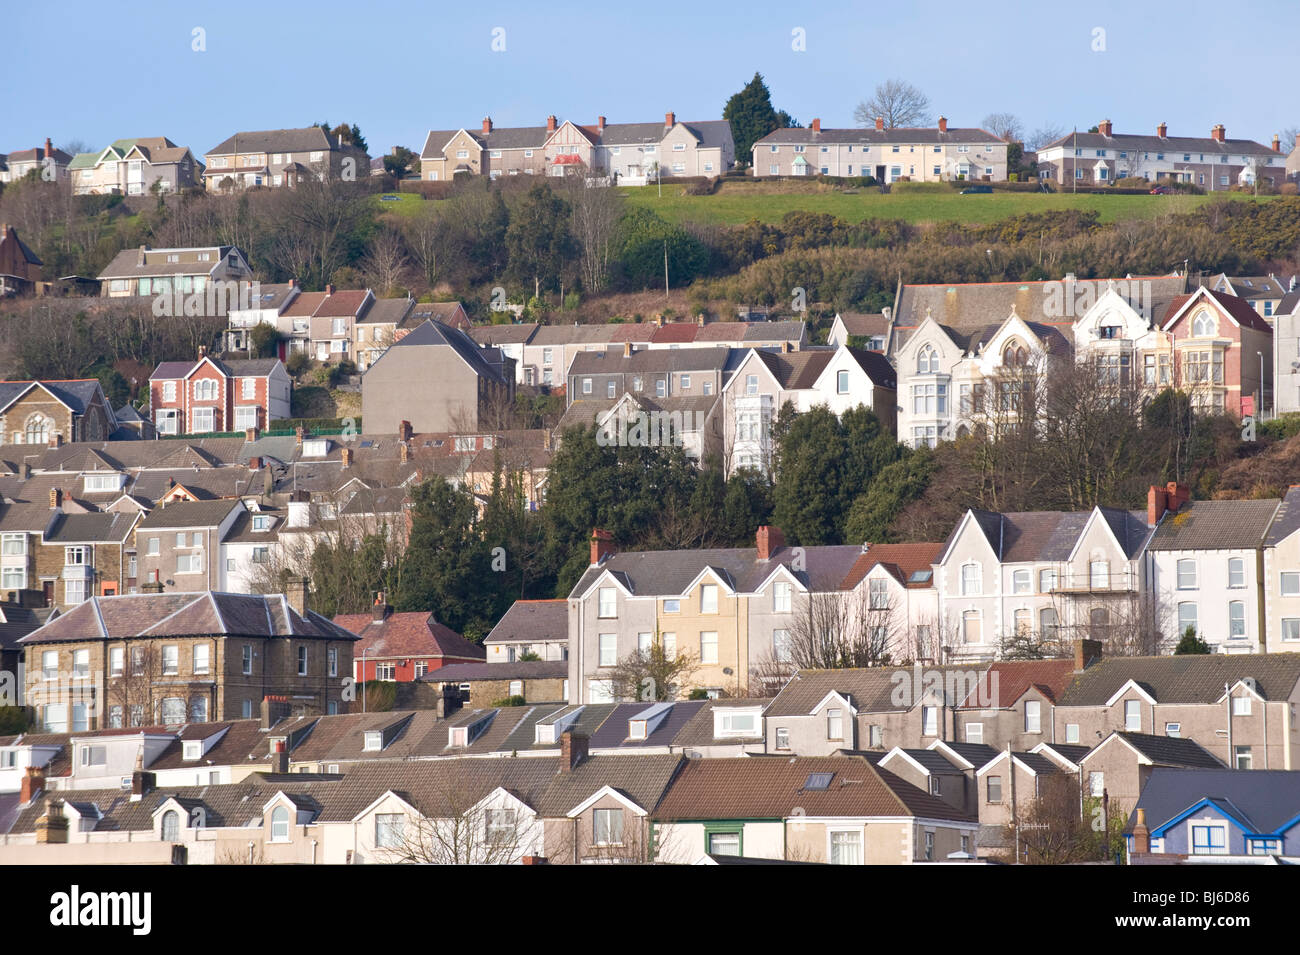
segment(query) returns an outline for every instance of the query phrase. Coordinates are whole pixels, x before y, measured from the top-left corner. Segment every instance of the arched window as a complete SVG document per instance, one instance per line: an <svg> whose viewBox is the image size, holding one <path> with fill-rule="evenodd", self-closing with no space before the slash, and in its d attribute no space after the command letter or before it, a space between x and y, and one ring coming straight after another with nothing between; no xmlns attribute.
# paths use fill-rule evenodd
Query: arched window
<svg viewBox="0 0 1300 955"><path fill-rule="evenodd" d="M173 810L168 810L162 817L161 838L163 842L175 842L179 840L179 817L177 812Z"/></svg>
<svg viewBox="0 0 1300 955"><path fill-rule="evenodd" d="M271 842L287 841L289 836L289 817L288 810L282 805L273 810L271 818Z"/></svg>
<svg viewBox="0 0 1300 955"><path fill-rule="evenodd" d="M1002 365L1010 367L1021 366L1025 364L1027 357L1027 351L1025 347L1014 340L1005 346L1002 356Z"/></svg>
<svg viewBox="0 0 1300 955"><path fill-rule="evenodd" d="M1216 324L1208 311L1202 311L1198 313L1193 322L1193 337L1209 337L1214 335L1216 331Z"/></svg>
<svg viewBox="0 0 1300 955"><path fill-rule="evenodd" d="M25 425L25 442L29 444L45 444L49 441L52 424L51 419L40 413L35 413L28 418Z"/></svg>
<svg viewBox="0 0 1300 955"><path fill-rule="evenodd" d="M981 569L979 564L971 562L961 566L961 595L980 595L982 591L982 584Z"/></svg>
<svg viewBox="0 0 1300 955"><path fill-rule="evenodd" d="M939 372L939 356L937 351L932 346L928 345L923 346L918 355L917 370L917 374L933 374Z"/></svg>

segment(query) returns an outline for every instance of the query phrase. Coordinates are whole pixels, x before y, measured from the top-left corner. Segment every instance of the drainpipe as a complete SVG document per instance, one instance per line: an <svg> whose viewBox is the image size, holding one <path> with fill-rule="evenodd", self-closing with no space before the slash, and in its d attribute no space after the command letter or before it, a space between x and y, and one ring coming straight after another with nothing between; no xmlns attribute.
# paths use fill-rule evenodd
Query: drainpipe
<svg viewBox="0 0 1300 955"><path fill-rule="evenodd" d="M1232 698L1229 684L1225 682L1224 686L1225 692L1225 704L1227 707L1227 746L1228 764L1230 768L1235 768L1235 760L1233 742Z"/></svg>

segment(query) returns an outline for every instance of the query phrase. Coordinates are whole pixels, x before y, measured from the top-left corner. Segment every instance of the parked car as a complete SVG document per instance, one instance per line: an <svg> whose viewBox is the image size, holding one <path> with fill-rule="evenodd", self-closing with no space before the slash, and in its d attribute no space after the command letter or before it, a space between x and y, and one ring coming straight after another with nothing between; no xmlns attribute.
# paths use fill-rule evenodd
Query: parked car
<svg viewBox="0 0 1300 955"><path fill-rule="evenodd" d="M1150 191L1150 195L1164 195L1172 193L1172 189L1167 186L1155 186Z"/></svg>
<svg viewBox="0 0 1300 955"><path fill-rule="evenodd" d="M987 185L973 185L961 190L960 195L974 194L989 194L993 191L991 186Z"/></svg>

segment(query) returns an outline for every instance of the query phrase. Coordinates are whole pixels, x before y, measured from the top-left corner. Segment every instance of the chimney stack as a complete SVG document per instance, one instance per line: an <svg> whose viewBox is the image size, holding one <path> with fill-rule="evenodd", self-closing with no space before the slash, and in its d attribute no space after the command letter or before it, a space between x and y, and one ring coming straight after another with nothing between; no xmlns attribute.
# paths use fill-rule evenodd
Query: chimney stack
<svg viewBox="0 0 1300 955"><path fill-rule="evenodd" d="M552 432L549 430L545 430L543 434L543 448L548 451L552 450L553 440Z"/></svg>
<svg viewBox="0 0 1300 955"><path fill-rule="evenodd" d="M405 442L399 442L399 461L404 464L408 463L410 451L409 444Z"/></svg>
<svg viewBox="0 0 1300 955"><path fill-rule="evenodd" d="M296 445L301 448L306 434L305 429L301 424L295 428Z"/></svg>
<svg viewBox="0 0 1300 955"><path fill-rule="evenodd" d="M762 525L757 529L756 542L759 560L767 561L778 551L785 546L785 542L782 531L776 527L768 525Z"/></svg>
<svg viewBox="0 0 1300 955"><path fill-rule="evenodd" d="M255 472L261 470L262 466L262 457L255 456L250 458L248 464L249 470Z"/></svg>
<svg viewBox="0 0 1300 955"><path fill-rule="evenodd" d="M1276 133L1272 139L1271 147L1274 152L1280 152L1280 138Z"/></svg>
<svg viewBox="0 0 1300 955"><path fill-rule="evenodd" d="M56 797L47 801L45 813L35 821L35 841L38 845L43 844L66 844L68 840L68 821L63 811L64 801Z"/></svg>
<svg viewBox="0 0 1300 955"><path fill-rule="evenodd" d="M45 142L45 154L44 158L48 158L52 157L53 147L51 139L48 136Z"/></svg>
<svg viewBox="0 0 1300 955"><path fill-rule="evenodd" d="M21 782L20 801L21 805L27 805L44 790L45 779L43 767L28 766Z"/></svg>
<svg viewBox="0 0 1300 955"><path fill-rule="evenodd" d="M554 133L557 127L556 118L553 114L547 117L547 133Z"/></svg>
<svg viewBox="0 0 1300 955"><path fill-rule="evenodd" d="M1147 527L1155 527L1166 510L1168 501L1166 489L1158 486L1151 485L1148 494Z"/></svg>
<svg viewBox="0 0 1300 955"><path fill-rule="evenodd" d="M305 577L294 577L288 581L286 589L286 598L291 608L301 616L305 615L307 609L309 586L309 580Z"/></svg>
<svg viewBox="0 0 1300 955"><path fill-rule="evenodd" d="M1082 671L1101 658L1103 651L1103 644L1099 641L1081 638L1074 640L1074 671Z"/></svg>
<svg viewBox="0 0 1300 955"><path fill-rule="evenodd" d="M616 552L612 534L605 530L597 528L592 531L590 543L590 562L592 566L598 565L605 559Z"/></svg>
<svg viewBox="0 0 1300 955"><path fill-rule="evenodd" d="M376 596L372 609L372 613L373 619L377 621L385 619L389 613L390 609L386 602L386 595L384 591L379 591Z"/></svg>
<svg viewBox="0 0 1300 955"><path fill-rule="evenodd" d="M131 801L138 801L156 788L156 777L154 773L137 768L132 774Z"/></svg>
<svg viewBox="0 0 1300 955"><path fill-rule="evenodd" d="M588 757L589 738L586 734L576 733L571 729L564 732L561 739L560 774L569 773Z"/></svg>
<svg viewBox="0 0 1300 955"><path fill-rule="evenodd" d="M284 741L276 741L274 750L271 754L271 772L278 774L285 774L289 772L289 755L286 750Z"/></svg>
<svg viewBox="0 0 1300 955"><path fill-rule="evenodd" d="M810 125L810 129L814 132L820 132L821 128L820 123L820 118L814 118Z"/></svg>
<svg viewBox="0 0 1300 955"><path fill-rule="evenodd" d="M940 132L947 132L948 124L947 118L941 115L938 120L938 128Z"/></svg>
<svg viewBox="0 0 1300 955"><path fill-rule="evenodd" d="M1106 119L1099 123L1099 130L1100 134L1108 138L1112 137L1112 122L1110 119Z"/></svg>
<svg viewBox="0 0 1300 955"><path fill-rule="evenodd" d="M61 447L63 442L63 436L61 432L57 432L51 436L48 443L49 448L56 449Z"/></svg>
<svg viewBox="0 0 1300 955"><path fill-rule="evenodd" d="M340 452L341 467L344 469L348 469L352 466L353 460L353 449L349 447L343 447Z"/></svg>
<svg viewBox="0 0 1300 955"><path fill-rule="evenodd" d="M1162 122L1157 128L1157 137L1161 139L1166 138L1167 134L1167 124Z"/></svg>
<svg viewBox="0 0 1300 955"><path fill-rule="evenodd" d="M606 124L606 116L598 116L598 121L597 125L598 131L603 132L605 128Z"/></svg>
<svg viewBox="0 0 1300 955"><path fill-rule="evenodd" d="M623 354L624 358L631 357L632 353L632 342L625 342L624 345Z"/></svg>
<svg viewBox="0 0 1300 955"><path fill-rule="evenodd" d="M137 264L139 266L145 265L146 261L146 253L148 249L148 245L142 245L138 247Z"/></svg>
<svg viewBox="0 0 1300 955"><path fill-rule="evenodd" d="M1169 482L1166 487L1167 509L1172 512L1176 512L1190 500L1190 490L1186 484L1175 482Z"/></svg>
<svg viewBox="0 0 1300 955"><path fill-rule="evenodd" d="M260 432L258 427L254 426L246 429L246 441L250 442L256 442L259 438Z"/></svg>
<svg viewBox="0 0 1300 955"><path fill-rule="evenodd" d="M1225 142L1226 130L1223 124L1216 124L1211 131L1211 138L1217 142L1221 143Z"/></svg>
<svg viewBox="0 0 1300 955"><path fill-rule="evenodd" d="M669 129L676 125L675 118L675 112L670 111L665 114L665 127Z"/></svg>
<svg viewBox="0 0 1300 955"><path fill-rule="evenodd" d="M398 437L399 441L405 442L411 440L413 432L411 422L404 420L399 423Z"/></svg>
<svg viewBox="0 0 1300 955"><path fill-rule="evenodd" d="M485 117L482 122L482 131L483 135L489 135L492 131L493 125L490 117Z"/></svg>
<svg viewBox="0 0 1300 955"><path fill-rule="evenodd" d="M63 492L61 488L52 488L49 492L49 503L50 509L61 508L63 497Z"/></svg>
<svg viewBox="0 0 1300 955"><path fill-rule="evenodd" d="M884 121L883 117L877 116L875 119L875 129L878 131L884 131Z"/></svg>
<svg viewBox="0 0 1300 955"><path fill-rule="evenodd" d="M1136 818L1134 827L1132 831L1133 840L1131 854L1150 854L1150 833L1146 821L1146 812L1144 808L1137 808L1136 813Z"/></svg>

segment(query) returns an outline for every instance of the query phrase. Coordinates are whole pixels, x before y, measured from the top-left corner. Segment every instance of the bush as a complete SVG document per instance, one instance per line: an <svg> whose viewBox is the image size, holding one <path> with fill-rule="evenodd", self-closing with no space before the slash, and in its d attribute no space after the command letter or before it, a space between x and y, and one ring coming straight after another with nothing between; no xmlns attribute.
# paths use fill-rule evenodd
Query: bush
<svg viewBox="0 0 1300 955"><path fill-rule="evenodd" d="M309 353L304 350L298 350L291 353L285 363L286 369L292 376L299 376L311 366L313 361Z"/></svg>
<svg viewBox="0 0 1300 955"><path fill-rule="evenodd" d="M275 326L267 323L260 323L253 327L249 335L253 353L258 357L275 357L276 349L281 337Z"/></svg>
<svg viewBox="0 0 1300 955"><path fill-rule="evenodd" d="M491 705L494 707L516 707L526 705L525 697L521 695L515 695L493 701Z"/></svg>

